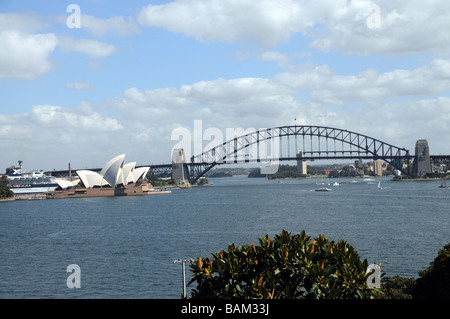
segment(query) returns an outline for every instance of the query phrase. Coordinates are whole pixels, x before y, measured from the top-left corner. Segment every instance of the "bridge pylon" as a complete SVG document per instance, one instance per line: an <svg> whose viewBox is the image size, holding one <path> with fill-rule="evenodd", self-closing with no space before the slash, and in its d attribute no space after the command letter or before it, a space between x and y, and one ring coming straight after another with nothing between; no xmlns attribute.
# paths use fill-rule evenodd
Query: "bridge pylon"
<svg viewBox="0 0 450 319"><path fill-rule="evenodd" d="M413 166L413 172L415 175L422 176L432 172L431 165L430 155L428 143L426 139L421 139L423 140L419 140L416 142L415 151L415 156Z"/></svg>
<svg viewBox="0 0 450 319"><path fill-rule="evenodd" d="M307 175L307 163L305 157L306 157L304 153L303 152L299 152L297 155L297 172L300 176L305 175Z"/></svg>
<svg viewBox="0 0 450 319"><path fill-rule="evenodd" d="M184 150L182 149L174 149L172 155L172 178L175 182L175 184L180 185L184 185L189 184L189 171L187 166L186 165L186 155Z"/></svg>

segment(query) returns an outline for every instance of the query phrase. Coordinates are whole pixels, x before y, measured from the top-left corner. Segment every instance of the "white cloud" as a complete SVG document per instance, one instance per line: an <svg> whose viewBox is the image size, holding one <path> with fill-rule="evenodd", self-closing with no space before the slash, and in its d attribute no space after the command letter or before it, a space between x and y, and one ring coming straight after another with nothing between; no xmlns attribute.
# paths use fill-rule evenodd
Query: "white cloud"
<svg viewBox="0 0 450 319"><path fill-rule="evenodd" d="M275 61L280 67L284 67L288 66L289 62L289 58L287 55L280 52L272 51L267 51L260 54L259 57L262 61Z"/></svg>
<svg viewBox="0 0 450 319"><path fill-rule="evenodd" d="M55 167L50 165L55 165L83 157L87 154L97 155L105 161L112 154L102 154L106 148L112 152L119 151L122 146L116 148L117 144L124 144L125 140L121 140L124 128L116 119L108 117L97 112L88 103L84 102L75 108L52 105L34 105L29 112L17 114L0 114L0 137L4 142L2 146L7 149L9 154L13 154L27 162L32 162L43 170ZM13 163L2 163L8 165ZM51 153L51 158L47 155Z"/></svg>
<svg viewBox="0 0 450 319"><path fill-rule="evenodd" d="M37 76L47 73L52 69L52 64L50 60L50 54L59 46L65 51L73 51L85 54L95 58L108 56L115 53L118 50L112 45L95 40L89 39L76 39L64 36L59 37L53 33L34 33L38 30L48 26L41 18L33 14L0 13L0 43L2 43L2 48L0 51L0 81L10 78L16 78L33 79ZM131 22L126 21L119 17L103 20L87 16L85 18L86 28L90 28L93 33L105 33L111 30L116 33L123 34L136 29ZM79 84L72 85L68 84L71 88L75 88Z"/></svg>
<svg viewBox="0 0 450 319"><path fill-rule="evenodd" d="M446 31L450 26L448 17L450 10L447 0L438 0L431 3L427 2L407 1L400 0L396 1L388 1L384 0L372 2L360 0L349 2L337 10L329 12L325 30L312 41L312 47L323 50L337 49L347 53L366 54L399 54L426 53L447 54L449 49L450 35ZM375 4L380 10L379 28L368 27L367 20L372 14L366 10Z"/></svg>
<svg viewBox="0 0 450 319"><path fill-rule="evenodd" d="M234 0L226 1L212 0L208 1L196 0L179 0L168 4L158 5L149 5L140 12L137 21L143 25L162 27L172 32L178 32L203 40L217 40L229 42L250 38L255 38L263 44L268 46L272 46L281 41L287 41L292 32L305 32L314 21L311 16L311 12L306 11L304 6L291 0L270 1L264 0L255 1L251 0Z"/></svg>
<svg viewBox="0 0 450 319"><path fill-rule="evenodd" d="M60 37L60 44L61 48L65 51L83 53L81 54L86 54L90 56L95 58L108 56L115 53L117 50L114 46L106 43L95 40L89 39L77 39L69 37Z"/></svg>
<svg viewBox="0 0 450 319"><path fill-rule="evenodd" d="M227 1L213 0L208 1L198 0L176 0L176 1L160 5L149 5L141 10L138 16L138 23L147 26L162 27L171 32L182 33L200 40L215 40L227 42L255 39L262 45L272 47L281 42L287 42L294 33L302 33L309 40L312 47L324 51L335 49L348 53L365 54L393 54L426 53L448 54L450 44L449 21L450 8L447 0L436 0L431 3L399 0L395 1L380 0L375 2L368 0L356 0L350 1L340 0L304 1L283 0L275 1L231 0ZM375 6L379 9L380 28L372 27L367 21L373 17L374 12L369 10Z"/></svg>
<svg viewBox="0 0 450 319"><path fill-rule="evenodd" d="M312 101L319 103L342 104L357 101L365 102L370 101L386 100L398 98L429 96L438 95L450 90L450 61L443 59L435 59L428 65L412 70L405 70L399 69L383 73L379 73L377 70L371 69L366 70L355 75L341 75L331 70L328 65L318 66L307 64L298 71L291 71L279 74L273 80L290 88L291 92L310 91L311 93Z"/></svg>
<svg viewBox="0 0 450 319"><path fill-rule="evenodd" d="M212 81L202 81L189 85L183 85L178 88L166 88L146 90L142 92L135 88L131 88L125 91L122 96L109 102L109 106L121 110L124 117L137 120L146 119L156 121L163 121L167 123L179 122L179 118L187 117L192 119L213 116L217 117L218 122L221 115L231 118L236 116L242 119L243 116L252 116L257 112L262 112L263 105L258 105L258 101L278 99L279 96L284 96L290 91L269 79L259 78L239 78L237 79L219 79Z"/></svg>
<svg viewBox="0 0 450 319"><path fill-rule="evenodd" d="M46 24L42 22L41 18L36 15L24 13L25 14L6 13L0 13L0 30L15 30L25 32L33 32L37 30L46 26Z"/></svg>
<svg viewBox="0 0 450 319"><path fill-rule="evenodd" d="M100 131L113 131L122 130L123 128L118 122L117 120L105 117L98 113L91 111L89 114L78 113L68 107L55 106L51 105L34 105L31 111L28 115L29 123L33 125L42 126L47 130L51 128L63 131L71 131L75 132L80 131L87 131L91 132ZM82 108L86 113L86 107Z"/></svg>
<svg viewBox="0 0 450 319"><path fill-rule="evenodd" d="M5 30L0 32L0 43L2 43L2 48L0 51L0 81L9 78L19 78L32 79L38 75L47 73L51 69L52 65L49 59L50 53L56 48L58 41L57 37L53 34L30 34L14 30Z"/></svg>
<svg viewBox="0 0 450 319"><path fill-rule="evenodd" d="M382 103L399 98L419 98L440 95L450 90L450 61L442 59L436 59L427 65L413 70L397 70L381 73L372 68L355 75L342 75L332 70L327 65L317 66L308 63L302 67L278 74L271 78L254 78L218 79L211 81L202 81L174 88L149 89L141 92L136 88L131 88L125 91L122 96L109 101L109 106L122 111L124 117L129 117L134 119L147 118L169 121L173 118L184 117L202 116L202 112L208 112L209 116L216 114L232 118L243 119L247 113L252 114L260 113L272 118L272 111L283 112L282 103L289 101L290 107L297 104L293 102L301 103L344 105L355 101L364 104L377 102ZM294 95L302 94L302 99L291 100Z"/></svg>
<svg viewBox="0 0 450 319"><path fill-rule="evenodd" d="M80 20L81 28L85 28L92 32L96 36L103 36L111 33L115 35L122 36L128 36L133 34L140 33L140 29L134 22L130 20L126 20L121 16L112 17L105 19L98 18L93 16L82 14Z"/></svg>

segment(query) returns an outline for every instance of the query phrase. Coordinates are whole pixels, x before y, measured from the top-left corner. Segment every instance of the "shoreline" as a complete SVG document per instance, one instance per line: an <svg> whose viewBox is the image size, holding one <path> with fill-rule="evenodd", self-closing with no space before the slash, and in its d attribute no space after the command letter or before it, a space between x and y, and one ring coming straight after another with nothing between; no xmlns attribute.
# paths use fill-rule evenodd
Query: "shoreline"
<svg viewBox="0 0 450 319"><path fill-rule="evenodd" d="M403 179L404 178L398 179L392 179L392 181L433 181L446 180L450 180L449 178L444 177L442 178L415 178L407 179L409 178Z"/></svg>

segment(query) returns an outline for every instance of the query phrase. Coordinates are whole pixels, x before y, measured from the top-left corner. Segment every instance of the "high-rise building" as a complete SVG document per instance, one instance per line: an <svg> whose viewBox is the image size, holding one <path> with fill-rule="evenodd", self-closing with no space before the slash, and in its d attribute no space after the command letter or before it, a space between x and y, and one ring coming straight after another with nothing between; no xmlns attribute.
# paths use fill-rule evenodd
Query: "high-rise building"
<svg viewBox="0 0 450 319"><path fill-rule="evenodd" d="M373 163L374 170L375 176L381 176L383 175L382 168L382 161L380 160L375 160Z"/></svg>

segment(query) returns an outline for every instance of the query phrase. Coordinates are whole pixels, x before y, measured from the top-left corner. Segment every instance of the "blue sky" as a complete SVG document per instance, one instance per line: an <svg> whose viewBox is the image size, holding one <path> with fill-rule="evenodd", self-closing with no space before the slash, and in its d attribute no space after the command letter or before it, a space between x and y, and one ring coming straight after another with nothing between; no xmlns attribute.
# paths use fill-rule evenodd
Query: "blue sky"
<svg viewBox="0 0 450 319"><path fill-rule="evenodd" d="M446 0L429 2L413 1L359 1L231 0L116 1L2 1L0 5L0 41L4 44L0 56L0 139L0 167L5 168L23 160L27 169L64 169L69 161L76 168L99 167L118 154L127 153L127 161L136 161L140 164L168 163L175 142L170 136L176 128L184 127L193 130L194 120L202 120L204 128L262 128L293 124L324 125L356 131L413 151L417 139L428 138L432 154L449 153L448 138L450 131L450 61L449 6ZM75 11L66 12L69 4L76 4L81 11L79 28L69 28L67 21Z"/></svg>

